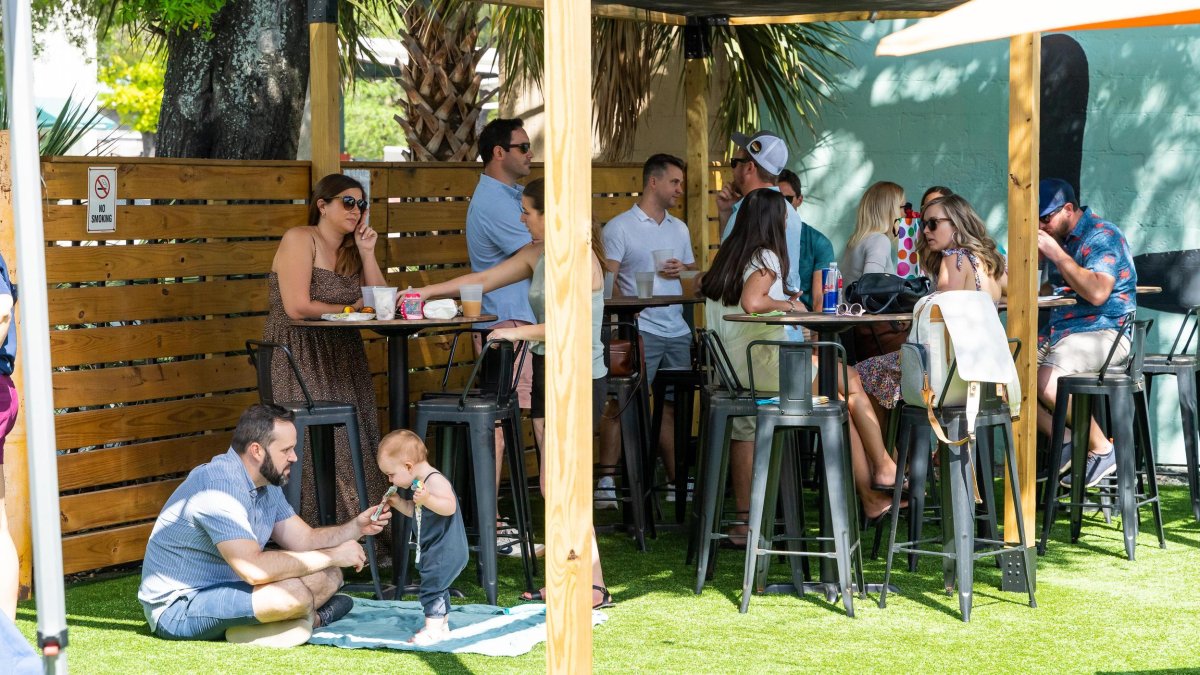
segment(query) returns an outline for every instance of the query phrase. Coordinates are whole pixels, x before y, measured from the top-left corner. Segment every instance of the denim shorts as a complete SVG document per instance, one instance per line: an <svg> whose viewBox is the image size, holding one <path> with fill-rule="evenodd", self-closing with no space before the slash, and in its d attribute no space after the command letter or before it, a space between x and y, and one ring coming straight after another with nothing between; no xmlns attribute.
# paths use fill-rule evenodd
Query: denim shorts
<svg viewBox="0 0 1200 675"><path fill-rule="evenodd" d="M691 348L692 338L691 334L675 337L662 337L645 331L641 331L646 369L645 378L646 385L652 385L659 368L691 368ZM673 391L669 389L666 393L666 400L673 400Z"/></svg>
<svg viewBox="0 0 1200 675"><path fill-rule="evenodd" d="M262 623L254 616L252 601L252 586L244 582L228 582L203 589L191 595L178 598L162 612L158 619L155 634L163 638L177 640L222 640L226 630L232 627Z"/></svg>

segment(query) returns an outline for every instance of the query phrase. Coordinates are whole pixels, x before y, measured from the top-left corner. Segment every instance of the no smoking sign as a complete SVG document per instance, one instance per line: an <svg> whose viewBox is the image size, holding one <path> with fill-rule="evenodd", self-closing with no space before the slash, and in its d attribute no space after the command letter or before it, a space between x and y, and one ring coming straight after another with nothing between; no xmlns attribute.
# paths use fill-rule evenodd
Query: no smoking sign
<svg viewBox="0 0 1200 675"><path fill-rule="evenodd" d="M91 233L98 232L115 232L116 203L116 167L88 167L87 231Z"/></svg>

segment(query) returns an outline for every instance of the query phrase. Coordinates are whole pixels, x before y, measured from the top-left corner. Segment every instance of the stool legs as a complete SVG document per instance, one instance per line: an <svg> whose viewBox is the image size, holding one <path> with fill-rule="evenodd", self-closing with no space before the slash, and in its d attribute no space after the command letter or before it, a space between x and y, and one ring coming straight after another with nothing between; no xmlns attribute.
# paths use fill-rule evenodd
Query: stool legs
<svg viewBox="0 0 1200 675"><path fill-rule="evenodd" d="M1144 393L1135 393L1134 402L1136 413L1135 428L1137 435L1138 443L1137 447L1141 450L1147 484L1145 491L1147 498L1151 500L1152 513L1155 523L1160 548L1165 549L1166 545L1157 481L1155 460L1152 445L1148 415L1148 396Z"/></svg>
<svg viewBox="0 0 1200 675"><path fill-rule="evenodd" d="M369 502L359 437L358 423L355 417L347 419L346 430L348 434L356 487L358 491L360 512L369 509ZM374 536L367 536L365 547L368 560L369 569L377 599L384 599L378 571Z"/></svg>
<svg viewBox="0 0 1200 675"><path fill-rule="evenodd" d="M759 419L757 425L753 459L747 539L747 549L744 566L743 589L739 612L747 613L753 585L757 576L757 565L760 552L768 548L767 544L763 539L763 524L764 504L772 474L777 475L777 471L770 471L776 465L783 439L775 438L775 425L773 420ZM773 522L774 513L772 508L771 518Z"/></svg>
<svg viewBox="0 0 1200 675"><path fill-rule="evenodd" d="M1188 368L1185 372L1177 372L1178 394L1184 438L1186 467L1193 517L1200 522L1200 468L1198 460L1197 435L1197 373ZM1149 396L1149 377L1147 377L1147 399Z"/></svg>
<svg viewBox="0 0 1200 675"><path fill-rule="evenodd" d="M647 550L645 540L647 524L646 507L648 501L643 483L642 470L643 454L649 452L645 440L644 423L639 395L622 387L618 395L618 406L621 411L621 431L622 453L629 496L628 511L638 550L643 552Z"/></svg>
<svg viewBox="0 0 1200 675"><path fill-rule="evenodd" d="M701 449L703 453L699 478L702 482L699 501L702 502L696 529L697 550L697 573L695 593L700 594L709 573L710 565L715 563L714 530L719 526L718 509L723 499L728 470L731 426L729 417L721 414L714 414L711 410L705 422L704 442Z"/></svg>

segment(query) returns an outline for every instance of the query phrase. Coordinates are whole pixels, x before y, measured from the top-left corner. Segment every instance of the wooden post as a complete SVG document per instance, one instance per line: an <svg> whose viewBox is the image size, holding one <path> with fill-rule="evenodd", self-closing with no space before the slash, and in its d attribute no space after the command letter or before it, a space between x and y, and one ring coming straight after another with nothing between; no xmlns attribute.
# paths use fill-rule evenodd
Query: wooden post
<svg viewBox="0 0 1200 675"><path fill-rule="evenodd" d="M1036 414L1038 403L1036 392L1037 312L1038 278L1037 257L1040 110L1041 34L1026 34L1013 37L1010 42L1010 95L1008 217L1009 248L1008 327L1009 335L1020 339L1023 345L1017 365L1022 389L1021 418L1014 425L1017 471L1022 487L1020 496L1027 541L1031 543L1036 533ZM1006 473L1005 524L1016 522L1011 487ZM1018 533L1015 528L1005 527L1005 542L1018 543Z"/></svg>
<svg viewBox="0 0 1200 675"><path fill-rule="evenodd" d="M592 510L591 456L592 438L591 389L591 110L590 78L578 74L591 72L590 1L586 0L561 0L547 4L544 14L546 226L545 268L547 323L547 372L545 448L546 491L547 665L547 672L586 675L591 672Z"/></svg>
<svg viewBox="0 0 1200 675"><path fill-rule="evenodd" d="M313 185L326 175L340 172L341 129L340 124L340 106L341 96L337 38L338 0L309 0L310 75L309 90L311 121L311 178Z"/></svg>
<svg viewBox="0 0 1200 675"><path fill-rule="evenodd" d="M29 600L32 583L32 547L29 480L25 426L25 407L22 364L19 355L12 378L19 394L19 409L14 427L5 439L4 462L4 498L9 530L14 541L19 564L18 586L20 600ZM9 131L0 131L0 253L8 265L13 282L17 279L17 259L15 237L15 224L12 200L12 177L10 165ZM20 322L19 309L14 309L14 320Z"/></svg>
<svg viewBox="0 0 1200 675"><path fill-rule="evenodd" d="M686 131L687 137L686 160L688 168L686 194L686 219L690 230L695 259L701 269L707 269L710 240L708 221L709 189L709 122L708 115L709 69L708 59L688 57L685 64Z"/></svg>

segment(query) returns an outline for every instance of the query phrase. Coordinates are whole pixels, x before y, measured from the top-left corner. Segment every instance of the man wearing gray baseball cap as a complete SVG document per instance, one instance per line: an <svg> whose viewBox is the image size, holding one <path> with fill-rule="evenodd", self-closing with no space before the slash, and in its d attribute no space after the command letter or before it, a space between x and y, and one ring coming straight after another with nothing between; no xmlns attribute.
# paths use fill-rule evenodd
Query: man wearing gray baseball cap
<svg viewBox="0 0 1200 675"><path fill-rule="evenodd" d="M780 190L777 186L779 175L786 167L788 159L788 150L783 140L772 132L759 131L749 137L740 133L733 134L731 138L737 148L729 163L733 174L732 181L724 186L717 196L719 222L725 223L721 236L722 241L728 238L733 228L737 212L745 196L755 189ZM802 287L800 279L799 264L803 223L795 208L788 207L787 212L786 239L785 243L789 259L788 274L784 282L785 291L792 297L798 309L807 310L798 299Z"/></svg>
<svg viewBox="0 0 1200 675"><path fill-rule="evenodd" d="M1058 379L1065 375L1099 371L1115 341L1119 341L1112 365L1118 365L1128 357L1130 340L1121 333L1121 319L1135 310L1137 277L1128 243L1120 230L1085 206L1081 207L1071 184L1056 177L1040 180L1038 250L1047 267L1049 292L1054 294L1075 293L1077 305L1050 309L1050 318L1040 326L1038 341L1038 397L1037 424L1040 431L1048 436L1052 429L1052 412L1056 403ZM1093 420L1085 471L1085 486L1091 487L1116 471L1114 448ZM1061 475L1070 469L1070 443L1064 443L1064 453L1055 467ZM1068 474L1061 483L1069 487L1072 477Z"/></svg>

